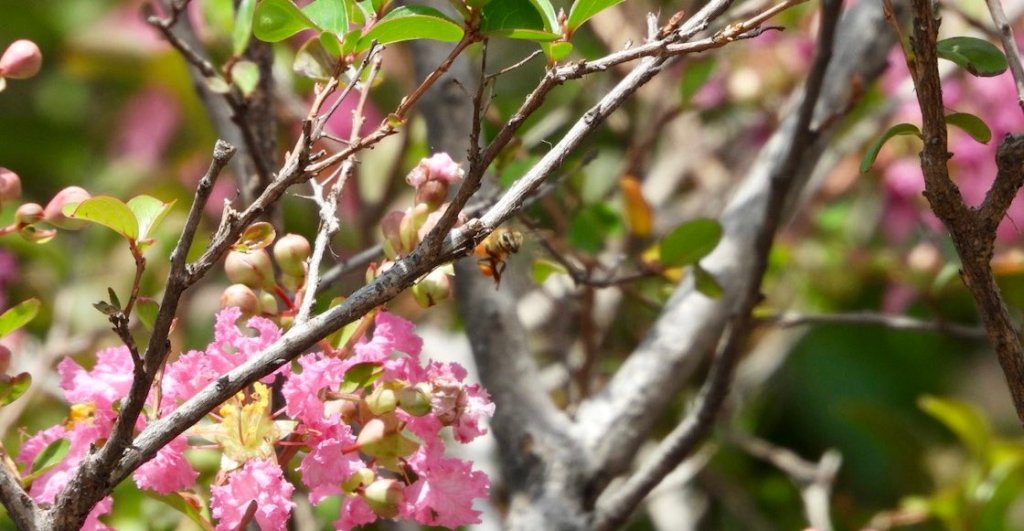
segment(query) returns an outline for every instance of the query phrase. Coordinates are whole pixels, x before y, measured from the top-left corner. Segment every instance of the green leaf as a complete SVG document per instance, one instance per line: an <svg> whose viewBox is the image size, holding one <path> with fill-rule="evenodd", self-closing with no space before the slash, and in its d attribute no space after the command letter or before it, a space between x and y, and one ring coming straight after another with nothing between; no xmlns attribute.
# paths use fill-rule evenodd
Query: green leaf
<svg viewBox="0 0 1024 531"><path fill-rule="evenodd" d="M22 327L33 319L37 314L41 305L39 299L30 298L7 310L0 316L0 337L5 336Z"/></svg>
<svg viewBox="0 0 1024 531"><path fill-rule="evenodd" d="M965 69L974 76L981 77L992 77L1002 74L1008 67L1006 58L998 48L986 40L970 37L953 37L937 42L937 53L939 57L953 62Z"/></svg>
<svg viewBox="0 0 1024 531"><path fill-rule="evenodd" d="M70 440L66 438L62 438L52 442L43 449L36 457L31 465L30 474L22 480L27 484L58 464L66 456L70 449Z"/></svg>
<svg viewBox="0 0 1024 531"><path fill-rule="evenodd" d="M953 113L945 116L945 122L950 125L954 125L964 131L977 141L984 144L989 142L992 137L991 131L985 122L975 115L968 113Z"/></svg>
<svg viewBox="0 0 1024 531"><path fill-rule="evenodd" d="M567 19L567 26L570 33L574 32L586 21L600 12L613 6L624 0L576 0L573 4Z"/></svg>
<svg viewBox="0 0 1024 531"><path fill-rule="evenodd" d="M319 38L315 37L310 39L303 44L295 55L292 66L294 72L304 77L316 80L325 80L332 77L338 64L338 58L332 55L325 47L323 43L323 37L334 38L331 33L323 33Z"/></svg>
<svg viewBox="0 0 1024 531"><path fill-rule="evenodd" d="M942 423L955 434L970 451L975 458L984 460L990 443L991 429L984 415L977 407L965 402L931 396L923 396L918 400L918 404L921 409Z"/></svg>
<svg viewBox="0 0 1024 531"><path fill-rule="evenodd" d="M353 393L359 390L367 387L377 380L383 372L383 368L378 364L370 362L354 364L346 373L339 390L342 393Z"/></svg>
<svg viewBox="0 0 1024 531"><path fill-rule="evenodd" d="M4 406L13 402L25 393L31 384L32 378L28 372L24 372L15 376L6 378L6 381L0 382L0 407Z"/></svg>
<svg viewBox="0 0 1024 531"><path fill-rule="evenodd" d="M721 297L723 293L723 289L715 277L697 263L693 267L694 280L697 291L712 299L717 299Z"/></svg>
<svg viewBox="0 0 1024 531"><path fill-rule="evenodd" d="M155 300L148 298L140 298L135 306L136 312L140 321L146 329L153 330L159 309L159 305Z"/></svg>
<svg viewBox="0 0 1024 531"><path fill-rule="evenodd" d="M895 136L906 135L914 135L920 137L921 133L918 127L912 124L906 123L900 123L891 127L880 137L873 142L865 153L860 165L860 173L863 174L868 172L878 155L883 145L891 138Z"/></svg>
<svg viewBox="0 0 1024 531"><path fill-rule="evenodd" d="M699 218L681 224L662 239L660 246L660 262L667 267L693 265L713 251L720 241L722 234L722 227L716 220L707 218Z"/></svg>
<svg viewBox="0 0 1024 531"><path fill-rule="evenodd" d="M326 52L336 59L340 58L343 52L342 49L342 44L340 39L344 39L347 35L342 35L341 37L329 32L320 33L319 40L321 45Z"/></svg>
<svg viewBox="0 0 1024 531"><path fill-rule="evenodd" d="M544 42L540 44L544 51L545 55L550 61L555 62L562 60L572 51L573 45L568 42L556 42L550 43Z"/></svg>
<svg viewBox="0 0 1024 531"><path fill-rule="evenodd" d="M316 27L315 23L311 20L289 0L262 0L257 6L254 13L253 32L258 39L268 42L279 42L303 30Z"/></svg>
<svg viewBox="0 0 1024 531"><path fill-rule="evenodd" d="M400 6L390 12L376 23L359 41L358 50L367 49L374 40L383 45L402 41L418 39L428 39L449 42L456 42L462 39L464 33L461 26L436 9L418 5Z"/></svg>
<svg viewBox="0 0 1024 531"><path fill-rule="evenodd" d="M239 61L232 65L231 72L232 81L241 91L244 97L249 97L258 85L260 77L259 67L256 63L249 61Z"/></svg>
<svg viewBox="0 0 1024 531"><path fill-rule="evenodd" d="M204 79L207 88L211 91L218 94L226 94L231 91L231 87L222 76L216 75L217 76L208 77Z"/></svg>
<svg viewBox="0 0 1024 531"><path fill-rule="evenodd" d="M528 2L521 0L493 0L483 8L481 13L483 18L480 29L485 34L494 34L516 39L534 40L540 42L557 40L561 36L555 32L557 27L557 20L553 25L547 14L543 12L534 1Z"/></svg>
<svg viewBox="0 0 1024 531"><path fill-rule="evenodd" d="M133 212L138 224L138 236L140 240L144 240L149 239L152 230L166 217L176 200L172 200L166 203L151 196L145 195L140 195L128 200L127 207Z"/></svg>
<svg viewBox="0 0 1024 531"><path fill-rule="evenodd" d="M534 282L538 284L542 283L553 274L567 274L566 268L561 264L552 260L546 259L535 259L531 266L531 275Z"/></svg>
<svg viewBox="0 0 1024 531"><path fill-rule="evenodd" d="M202 516L203 501L200 497L194 494L186 492L173 492L166 495L162 495L147 489L141 491L146 496L169 506L184 515L196 524L204 531L214 531L214 526L207 519Z"/></svg>
<svg viewBox="0 0 1024 531"><path fill-rule="evenodd" d="M609 235L616 232L622 228L621 218L615 209L605 203L597 203L580 209L572 219L569 226L567 237L570 244L586 252L597 253L603 249Z"/></svg>
<svg viewBox="0 0 1024 531"><path fill-rule="evenodd" d="M302 9L302 12L320 28L339 36L344 36L348 29L348 10L347 6L348 2L344 0L316 0Z"/></svg>
<svg viewBox="0 0 1024 531"><path fill-rule="evenodd" d="M232 247L233 251L248 252L257 251L265 248L272 244L276 237L276 231L271 223L265 222L257 222L248 226L240 235L238 240Z"/></svg>
<svg viewBox="0 0 1024 531"><path fill-rule="evenodd" d="M240 0L235 17L232 36L233 52L234 56L240 56L246 48L253 33L253 21L256 4L256 0Z"/></svg>
<svg viewBox="0 0 1024 531"><path fill-rule="evenodd" d="M127 205L116 198L108 196L95 196L77 204L64 205L63 212L68 218L85 220L108 227L124 237L133 240L138 240L139 232L138 233L139 224L133 212Z"/></svg>
<svg viewBox="0 0 1024 531"><path fill-rule="evenodd" d="M717 63L714 57L702 60L692 61L686 64L683 74L680 87L682 100L684 104L689 103L693 97L706 83L710 78Z"/></svg>

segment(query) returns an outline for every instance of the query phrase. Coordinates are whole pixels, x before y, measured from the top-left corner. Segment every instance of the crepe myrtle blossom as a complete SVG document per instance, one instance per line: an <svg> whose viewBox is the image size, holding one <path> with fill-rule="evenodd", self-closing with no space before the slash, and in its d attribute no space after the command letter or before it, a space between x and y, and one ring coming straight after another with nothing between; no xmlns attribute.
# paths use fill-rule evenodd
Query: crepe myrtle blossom
<svg viewBox="0 0 1024 531"><path fill-rule="evenodd" d="M489 478L466 461L444 455L446 439L465 443L485 433L481 420L495 412L487 393L478 385L465 383L466 371L460 365L421 361L422 341L411 322L382 310L373 317L373 333L359 339L346 357L320 352L309 353L230 398L200 423L170 442L132 474L137 487L163 495L181 492L193 499L207 499L216 530L236 529L252 522L263 530L286 530L294 504L292 497L299 485L308 490L311 503L318 504L331 497L341 496L341 510L334 528L349 529L381 519L406 519L426 525L454 527L480 522L480 512L473 509L473 500L488 496ZM28 492L39 503L53 503L91 449L109 437L121 402L132 385L133 361L125 346L100 350L90 370L68 357L58 367L65 398L72 404L67 421L39 432L24 442L17 459L27 474L40 454L53 444L67 445L67 451L58 463L38 472ZM136 427L140 432L150 422L171 412L215 379L257 355L280 338L282 331L269 318L253 317L240 326L241 310L227 307L215 316L214 339L204 349L185 352L165 366L159 393L151 393L151 400ZM220 450L220 468L206 497L197 472L187 459L190 444ZM99 518L110 511L114 500L107 497L92 510L85 529L107 529ZM284 406L276 412L271 408L270 384L280 380Z"/></svg>

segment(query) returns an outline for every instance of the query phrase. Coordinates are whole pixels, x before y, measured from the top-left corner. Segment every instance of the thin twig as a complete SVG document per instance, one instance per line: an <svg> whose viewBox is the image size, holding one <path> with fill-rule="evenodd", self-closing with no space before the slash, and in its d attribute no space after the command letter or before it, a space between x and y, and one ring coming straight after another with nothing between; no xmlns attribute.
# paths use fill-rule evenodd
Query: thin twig
<svg viewBox="0 0 1024 531"><path fill-rule="evenodd" d="M866 312L831 314L804 314L788 312L781 314L759 317L757 321L784 328L803 326L826 325L840 324L845 325L880 326L897 330L935 332L943 333L967 339L984 339L988 336L983 328L939 321L927 321L905 316Z"/></svg>
<svg viewBox="0 0 1024 531"><path fill-rule="evenodd" d="M1001 0L986 0L987 6L1000 37L1006 58L1016 86L1018 97L1018 105L1024 113L1024 68L1021 61L1021 54L1010 23L1003 9Z"/></svg>
<svg viewBox="0 0 1024 531"><path fill-rule="evenodd" d="M659 446L655 457L646 462L623 485L599 499L593 529L610 530L621 526L649 492L672 470L696 449L710 431L728 394L736 361L750 333L754 322L752 311L761 299L760 285L768 264L768 256L776 231L780 225L788 189L792 185L803 154L802 148L813 141L812 119L832 56L836 28L842 8L842 0L824 0L817 49L805 87L803 99L797 113L798 118L793 140L784 156L784 162L770 178L771 188L761 227L757 234L753 256L754 265L750 273L751 279L730 322L728 338L717 353L693 409Z"/></svg>

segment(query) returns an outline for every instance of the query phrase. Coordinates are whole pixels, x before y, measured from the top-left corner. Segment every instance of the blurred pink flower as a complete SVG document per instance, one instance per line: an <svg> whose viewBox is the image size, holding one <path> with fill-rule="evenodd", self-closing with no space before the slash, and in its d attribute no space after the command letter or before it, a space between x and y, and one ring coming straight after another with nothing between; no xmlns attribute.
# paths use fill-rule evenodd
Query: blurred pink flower
<svg viewBox="0 0 1024 531"><path fill-rule="evenodd" d="M119 126L110 149L111 158L127 160L138 165L144 169L154 169L159 165L170 142L180 123L181 113L177 100L163 88L151 86L134 95L123 108L118 122Z"/></svg>
<svg viewBox="0 0 1024 531"><path fill-rule="evenodd" d="M65 397L70 403L91 403L96 406L97 414L113 413L113 403L126 396L131 387L134 370L134 363L126 346L103 349L97 353L95 365L92 370L87 371L71 358L65 358L58 364L58 370L61 376L61 387L64 391Z"/></svg>
<svg viewBox="0 0 1024 531"><path fill-rule="evenodd" d="M343 531L349 531L359 526L371 523L377 520L377 516L366 503L362 497L356 496L346 496L343 501L338 520L334 524L336 530Z"/></svg>
<svg viewBox="0 0 1024 531"><path fill-rule="evenodd" d="M344 451L355 444L356 440L349 425L337 422L321 427L322 432L307 442L310 447L309 453L303 458L299 468L302 474L302 482L310 488L309 498L311 503L318 504L326 497L341 494L341 484L353 474L366 467L356 451L348 452Z"/></svg>
<svg viewBox="0 0 1024 531"><path fill-rule="evenodd" d="M220 531L234 530L239 528L251 502L256 501L257 507L254 518L261 530L283 530L287 528L287 522L291 511L295 505L290 499L295 487L286 480L280 467L276 462L261 460L253 460L245 463L242 468L230 473L226 484L211 486L211 513L218 521L216 529Z"/></svg>
<svg viewBox="0 0 1024 531"><path fill-rule="evenodd" d="M354 90L348 93L326 123L326 131L332 135L347 140L351 137L353 126L353 114L358 104L360 96L358 92ZM359 131L359 135L365 135L375 130L383 122L383 116L369 97L363 109L363 122ZM336 92L325 100L324 110L330 109L341 93Z"/></svg>

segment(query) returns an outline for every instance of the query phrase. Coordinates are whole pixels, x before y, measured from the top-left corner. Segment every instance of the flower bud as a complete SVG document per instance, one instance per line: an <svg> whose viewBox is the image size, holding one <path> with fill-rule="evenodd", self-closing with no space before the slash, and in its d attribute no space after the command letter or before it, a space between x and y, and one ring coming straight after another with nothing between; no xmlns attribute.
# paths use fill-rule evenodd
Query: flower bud
<svg viewBox="0 0 1024 531"><path fill-rule="evenodd" d="M376 475L372 469L364 468L354 473L342 483L342 490L350 494L356 491L358 488L369 485L376 479Z"/></svg>
<svg viewBox="0 0 1024 531"><path fill-rule="evenodd" d="M382 440L387 434L387 424L381 419L375 417L364 423L356 441L359 446L364 446L376 443Z"/></svg>
<svg viewBox="0 0 1024 531"><path fill-rule="evenodd" d="M85 226L87 222L83 220L72 220L68 218L63 214L63 210L67 205L80 203L91 197L88 191L80 187L74 186L63 188L54 196L47 205L44 210L44 219L48 222L60 228L71 230L77 230Z"/></svg>
<svg viewBox="0 0 1024 531"><path fill-rule="evenodd" d="M393 411L397 408L398 399L394 390L381 386L374 390L366 399L367 406L373 415L382 415Z"/></svg>
<svg viewBox="0 0 1024 531"><path fill-rule="evenodd" d="M9 46L0 58L0 76L15 79L27 79L37 74L41 68L42 56L38 46L30 40L22 39L14 42Z"/></svg>
<svg viewBox="0 0 1024 531"><path fill-rule="evenodd" d="M424 167L429 173L429 180L442 182L448 185L458 183L463 178L464 172L456 162L446 153L435 153L430 158L424 159L420 162L420 166Z"/></svg>
<svg viewBox="0 0 1024 531"><path fill-rule="evenodd" d="M0 204L6 203L20 198L22 190L20 178L16 173L8 169L0 167Z"/></svg>
<svg viewBox="0 0 1024 531"><path fill-rule="evenodd" d="M453 379L448 377L440 377L432 380L432 403L435 416L444 426L452 425L458 420L466 406L466 398L461 385Z"/></svg>
<svg viewBox="0 0 1024 531"><path fill-rule="evenodd" d="M224 290L220 299L220 308L234 307L238 307L241 311L244 317L251 317L260 313L260 303L254 291L244 284L233 284Z"/></svg>
<svg viewBox="0 0 1024 531"><path fill-rule="evenodd" d="M447 200L448 190L448 186L445 182L439 181L429 181L416 188L415 201L418 204L426 204L431 210L435 210Z"/></svg>
<svg viewBox="0 0 1024 531"><path fill-rule="evenodd" d="M311 254L311 246L308 240L303 236L296 234L287 234L278 240L274 246L273 250L274 256L281 270L286 274L295 277L304 277L306 273L306 262Z"/></svg>
<svg viewBox="0 0 1024 531"><path fill-rule="evenodd" d="M39 225L34 224L21 226L19 230L19 235L27 241L39 244L45 243L53 239L57 233L57 229L48 228L44 228Z"/></svg>
<svg viewBox="0 0 1024 531"><path fill-rule="evenodd" d="M437 268L413 285L412 292L415 301L423 308L428 308L450 297L451 293L451 281L449 275L445 273L442 269Z"/></svg>
<svg viewBox="0 0 1024 531"><path fill-rule="evenodd" d="M413 386L403 388L398 391L398 403L402 410L413 416L419 417L424 416L430 413L432 409L431 398L429 393L429 389L424 389L425 384L420 384Z"/></svg>
<svg viewBox="0 0 1024 531"><path fill-rule="evenodd" d="M394 518L398 516L400 506L405 500L403 484L398 481L393 479L378 479L365 488L363 497L367 504L375 514L382 518Z"/></svg>
<svg viewBox="0 0 1024 531"><path fill-rule="evenodd" d="M44 216L44 210L39 204L33 203L26 203L19 206L15 213L15 223L22 226L36 223L42 220Z"/></svg>
<svg viewBox="0 0 1024 531"><path fill-rule="evenodd" d="M278 299L274 294L263 290L259 290L258 294L260 314L269 315L277 315L279 311Z"/></svg>
<svg viewBox="0 0 1024 531"><path fill-rule="evenodd" d="M392 211L384 216L381 222L381 229L385 240L383 245L385 256L391 260L395 260L398 256L407 252L408 250L403 248L401 240L401 224L406 215L404 211Z"/></svg>
<svg viewBox="0 0 1024 531"><path fill-rule="evenodd" d="M252 252L230 251L225 261L225 270L230 282L244 284L254 289L262 288L273 289L274 285L274 274L269 254L265 250L261 249Z"/></svg>
<svg viewBox="0 0 1024 531"><path fill-rule="evenodd" d="M408 213L403 218L400 225L400 234L401 248L411 252L419 242L419 230L426 221L430 213L429 207L425 204L418 204Z"/></svg>
<svg viewBox="0 0 1024 531"><path fill-rule="evenodd" d="M0 345L0 374L6 374L10 367L10 363L12 355L10 350L6 346Z"/></svg>

